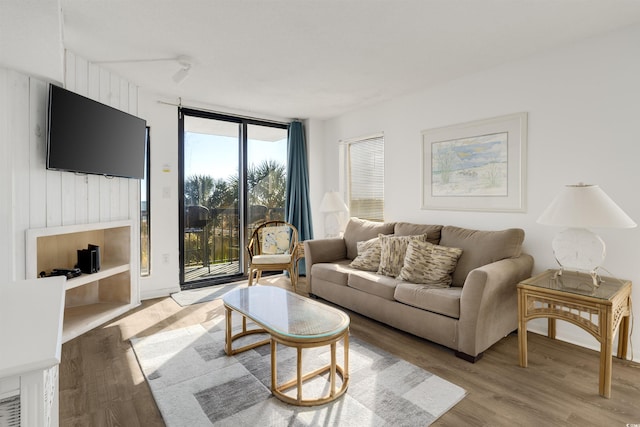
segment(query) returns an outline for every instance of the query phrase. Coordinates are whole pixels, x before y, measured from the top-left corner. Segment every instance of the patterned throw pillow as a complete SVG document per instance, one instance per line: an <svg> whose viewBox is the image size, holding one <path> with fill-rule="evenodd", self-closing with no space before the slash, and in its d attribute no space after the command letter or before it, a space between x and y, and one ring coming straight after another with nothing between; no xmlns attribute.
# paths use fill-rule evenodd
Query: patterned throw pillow
<svg viewBox="0 0 640 427"><path fill-rule="evenodd" d="M452 274L456 267L459 258L462 253L462 249L446 247L432 244L428 242L412 241L407 248L403 266L398 278L405 281L418 284L425 284L443 287L449 287L452 282Z"/></svg>
<svg viewBox="0 0 640 427"><path fill-rule="evenodd" d="M289 227L287 226L277 226L273 227L265 227L262 231L262 237L261 254L288 254L290 242Z"/></svg>
<svg viewBox="0 0 640 427"><path fill-rule="evenodd" d="M350 264L351 267L362 270L369 271L377 271L380 263L381 249L381 245L379 237L374 237L376 238L361 242L357 242L357 249L358 255Z"/></svg>
<svg viewBox="0 0 640 427"><path fill-rule="evenodd" d="M381 246L381 254L380 265L376 273L393 277L397 277L401 270L404 264L405 253L408 246L411 241L421 241L426 242L427 237L426 233L421 235L405 236L379 235Z"/></svg>

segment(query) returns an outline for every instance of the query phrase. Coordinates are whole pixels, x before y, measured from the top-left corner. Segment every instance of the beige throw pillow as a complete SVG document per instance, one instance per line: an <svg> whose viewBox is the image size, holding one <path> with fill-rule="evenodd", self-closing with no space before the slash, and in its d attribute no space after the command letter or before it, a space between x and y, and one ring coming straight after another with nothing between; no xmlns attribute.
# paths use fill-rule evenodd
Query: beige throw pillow
<svg viewBox="0 0 640 427"><path fill-rule="evenodd" d="M397 277L401 270L404 264L405 253L408 246L411 241L421 241L426 242L427 238L426 234L421 235L407 236L379 235L381 246L381 252L380 265L376 273L393 277Z"/></svg>
<svg viewBox="0 0 640 427"><path fill-rule="evenodd" d="M424 284L443 287L449 287L452 282L452 274L455 270L459 258L462 253L462 249L446 247L432 244L433 243L418 241L411 241L407 248L403 266L398 278L405 281L418 284Z"/></svg>
<svg viewBox="0 0 640 427"><path fill-rule="evenodd" d="M379 237L374 237L376 238L361 242L357 242L357 247L358 255L350 264L351 267L362 270L369 271L377 271L379 267L381 254L381 245Z"/></svg>

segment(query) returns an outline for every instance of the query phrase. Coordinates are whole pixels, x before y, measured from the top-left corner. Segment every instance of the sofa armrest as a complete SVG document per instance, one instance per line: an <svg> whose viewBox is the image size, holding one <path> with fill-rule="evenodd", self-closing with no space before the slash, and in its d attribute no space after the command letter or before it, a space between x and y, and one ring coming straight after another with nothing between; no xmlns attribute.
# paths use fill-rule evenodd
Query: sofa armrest
<svg viewBox="0 0 640 427"><path fill-rule="evenodd" d="M475 357L506 335L517 329L517 284L521 281L530 277L533 266L533 257L527 254L523 254L519 257L505 259L476 268L469 273L464 284L460 300L460 316L458 328L458 351L467 355Z"/></svg>
<svg viewBox="0 0 640 427"><path fill-rule="evenodd" d="M312 293L312 265L318 263L326 263L339 261L347 258L347 251L345 242L343 238L333 238L329 239L308 240L304 241L305 257L305 265L307 282L309 290L309 293Z"/></svg>

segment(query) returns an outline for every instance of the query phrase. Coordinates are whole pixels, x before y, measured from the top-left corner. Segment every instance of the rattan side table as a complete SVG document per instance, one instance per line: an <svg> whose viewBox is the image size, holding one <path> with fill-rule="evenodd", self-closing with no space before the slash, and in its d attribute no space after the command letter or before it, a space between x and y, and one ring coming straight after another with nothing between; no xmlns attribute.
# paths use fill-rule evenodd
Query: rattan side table
<svg viewBox="0 0 640 427"><path fill-rule="evenodd" d="M555 339L556 330L555 319L565 320L587 331L600 342L600 358L599 391L601 396L609 398L611 393L612 341L619 326L617 358L626 359L629 335L629 323L632 282L603 276L599 287L594 287L590 274L565 271L561 276L557 276L557 270L548 270L518 284L518 333L520 366L527 367L527 321L537 318L548 318L548 337Z"/></svg>

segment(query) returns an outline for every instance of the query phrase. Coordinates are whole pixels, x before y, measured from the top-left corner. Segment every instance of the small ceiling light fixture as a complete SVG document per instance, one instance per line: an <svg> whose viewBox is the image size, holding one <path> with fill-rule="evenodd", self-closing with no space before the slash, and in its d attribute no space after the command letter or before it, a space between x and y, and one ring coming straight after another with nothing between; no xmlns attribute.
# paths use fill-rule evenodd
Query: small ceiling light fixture
<svg viewBox="0 0 640 427"><path fill-rule="evenodd" d="M192 65L186 57L181 56L181 57L176 58L181 67L173 76L173 81L177 84L179 84L186 79L190 71Z"/></svg>

